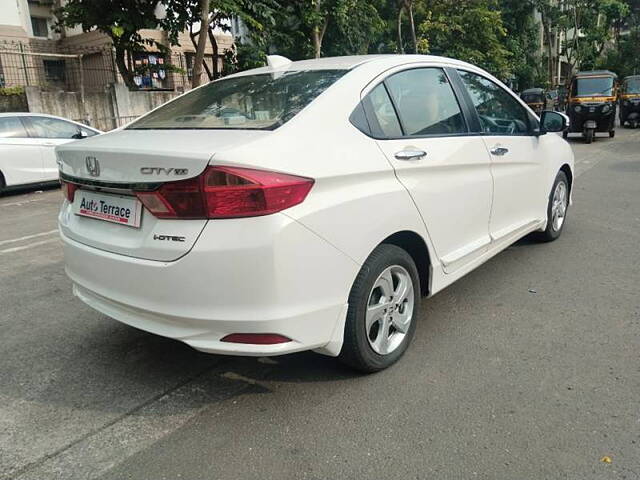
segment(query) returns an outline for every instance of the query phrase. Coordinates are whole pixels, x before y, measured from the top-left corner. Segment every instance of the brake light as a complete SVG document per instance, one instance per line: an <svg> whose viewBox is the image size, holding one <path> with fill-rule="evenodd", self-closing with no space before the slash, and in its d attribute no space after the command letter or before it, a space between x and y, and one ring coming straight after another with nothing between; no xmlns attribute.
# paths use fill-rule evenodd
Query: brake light
<svg viewBox="0 0 640 480"><path fill-rule="evenodd" d="M246 334L237 333L228 335L221 339L222 342L234 343L266 345L286 343L291 341L290 338L277 334L264 334L260 333Z"/></svg>
<svg viewBox="0 0 640 480"><path fill-rule="evenodd" d="M268 215L288 208L303 202L314 183L313 179L266 171L244 168L213 166L207 168L200 176L187 180L165 183L157 190L150 192L135 192L138 197L149 211L158 218L180 218L184 219L217 218L232 218Z"/></svg>
<svg viewBox="0 0 640 480"><path fill-rule="evenodd" d="M62 190L64 197L70 202L68 203L73 203L76 190L78 189L78 185L73 183L71 183L61 180L61 184Z"/></svg>

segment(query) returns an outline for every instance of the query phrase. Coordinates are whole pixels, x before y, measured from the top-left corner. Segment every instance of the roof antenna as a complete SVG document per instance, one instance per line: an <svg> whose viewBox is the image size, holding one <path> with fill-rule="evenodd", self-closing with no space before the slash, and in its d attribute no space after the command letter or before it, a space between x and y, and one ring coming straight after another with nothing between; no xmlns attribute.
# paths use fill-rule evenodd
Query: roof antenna
<svg viewBox="0 0 640 480"><path fill-rule="evenodd" d="M293 62L291 60L283 56L277 55L266 55L268 68L275 69L285 68Z"/></svg>

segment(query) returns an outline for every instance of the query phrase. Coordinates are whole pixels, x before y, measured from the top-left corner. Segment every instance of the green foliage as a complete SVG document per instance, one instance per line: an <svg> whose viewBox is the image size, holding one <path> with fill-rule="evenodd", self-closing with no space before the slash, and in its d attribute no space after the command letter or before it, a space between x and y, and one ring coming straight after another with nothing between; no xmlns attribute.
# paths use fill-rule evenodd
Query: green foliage
<svg viewBox="0 0 640 480"><path fill-rule="evenodd" d="M246 26L249 33L237 39L235 48L223 54L224 73L264 65L266 54L280 54L295 60L321 55L345 55L375 53L419 52L455 57L483 67L500 78L510 81L519 89L550 85L559 53L576 69L608 67L622 73L639 71L640 0L228 0L211 0L210 30L229 31L230 19L237 16ZM158 0L68 0L58 12L61 27L79 25L86 31L97 29L113 39L118 67L127 82L127 64L119 59L118 52L142 50L151 44L160 49L167 47L141 37L140 29L165 29L170 46L178 43L178 34L186 29L196 36L199 23L199 0L162 0L167 9L167 19L157 20L152 13ZM556 37L563 39L558 52L554 43ZM213 71L214 77L222 72Z"/></svg>
<svg viewBox="0 0 640 480"><path fill-rule="evenodd" d="M521 0L501 0L500 7L502 14L503 24L506 30L505 47L511 54L510 59L510 65L513 76L513 86L521 91L528 88L544 86L546 70L542 66L542 56L539 50L540 42L539 26L534 18L534 6L529 2Z"/></svg>
<svg viewBox="0 0 640 480"><path fill-rule="evenodd" d="M15 86L13 87L4 87L0 88L0 96L6 96L23 95L25 92L24 87L20 86Z"/></svg>
<svg viewBox="0 0 640 480"><path fill-rule="evenodd" d="M420 23L418 30L421 37L428 39L428 47L430 52L463 60L482 67L499 77L506 79L511 75L511 67L510 58L512 54L506 47L507 32L503 24L501 11L497 7L497 2L493 0L460 0L453 2L434 2L428 11L425 20Z"/></svg>

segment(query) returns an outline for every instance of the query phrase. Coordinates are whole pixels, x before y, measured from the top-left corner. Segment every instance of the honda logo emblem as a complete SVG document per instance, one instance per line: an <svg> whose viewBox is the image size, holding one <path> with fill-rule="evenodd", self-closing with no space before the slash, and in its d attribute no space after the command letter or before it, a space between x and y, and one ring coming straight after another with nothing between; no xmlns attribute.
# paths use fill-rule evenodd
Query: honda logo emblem
<svg viewBox="0 0 640 480"><path fill-rule="evenodd" d="M100 174L100 165L98 161L95 157L91 156L87 156L85 162L86 168L89 174L94 177L98 177Z"/></svg>

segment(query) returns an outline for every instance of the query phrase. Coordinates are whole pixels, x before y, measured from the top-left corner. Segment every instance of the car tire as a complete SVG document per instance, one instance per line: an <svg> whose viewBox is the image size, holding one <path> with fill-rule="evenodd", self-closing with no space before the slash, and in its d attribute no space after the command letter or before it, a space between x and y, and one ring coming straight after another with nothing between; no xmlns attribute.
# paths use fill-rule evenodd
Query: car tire
<svg viewBox="0 0 640 480"><path fill-rule="evenodd" d="M564 171L560 171L557 175L549 196L547 210L547 224L545 230L537 233L537 239L544 242L548 242L556 240L561 234L566 221L566 215L568 210L570 194L569 183L566 175Z"/></svg>
<svg viewBox="0 0 640 480"><path fill-rule="evenodd" d="M568 131L564 130L566 131L563 131L562 136L565 140L568 139Z"/></svg>
<svg viewBox="0 0 640 480"><path fill-rule="evenodd" d="M590 144L594 141L595 137L595 131L592 129L587 129L585 133L585 142L586 144Z"/></svg>
<svg viewBox="0 0 640 480"><path fill-rule="evenodd" d="M345 326L343 346L339 358L344 364L365 373L373 373L389 367L403 355L414 336L420 304L421 296L420 282L417 268L411 256L400 247L389 244L381 244L368 257L357 276L349 296L349 304Z"/></svg>
<svg viewBox="0 0 640 480"><path fill-rule="evenodd" d="M614 138L615 136L615 132L616 134L615 130L611 130L610 132L609 130L609 136L610 138Z"/></svg>
<svg viewBox="0 0 640 480"><path fill-rule="evenodd" d="M1 171L0 174L0 196L2 196L6 187L6 183L3 175Z"/></svg>

